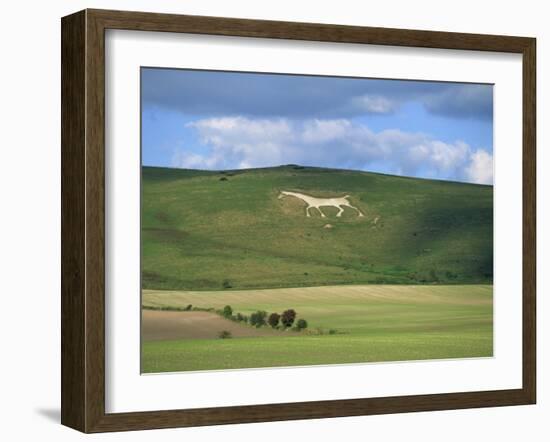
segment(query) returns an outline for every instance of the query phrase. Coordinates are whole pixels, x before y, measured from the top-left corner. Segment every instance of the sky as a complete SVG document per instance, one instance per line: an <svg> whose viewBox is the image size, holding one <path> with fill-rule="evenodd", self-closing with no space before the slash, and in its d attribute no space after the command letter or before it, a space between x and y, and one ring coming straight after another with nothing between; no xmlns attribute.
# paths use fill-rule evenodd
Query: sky
<svg viewBox="0 0 550 442"><path fill-rule="evenodd" d="M194 169L219 170L277 166L286 164L351 169L417 177L487 184L493 184L493 85L459 83L250 73L154 68L141 68L142 165Z"/></svg>

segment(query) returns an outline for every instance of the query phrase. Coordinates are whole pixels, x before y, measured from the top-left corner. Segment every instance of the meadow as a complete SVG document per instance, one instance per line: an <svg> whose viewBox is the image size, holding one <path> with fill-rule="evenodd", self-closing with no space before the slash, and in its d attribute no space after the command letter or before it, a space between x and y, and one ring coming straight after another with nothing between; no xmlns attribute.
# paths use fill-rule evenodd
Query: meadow
<svg viewBox="0 0 550 442"><path fill-rule="evenodd" d="M220 308L231 304L233 311L248 314L260 309L270 312L279 312L288 308L295 309L299 317L307 320L309 329L299 332L289 330L272 332L273 336L254 336L229 339L197 339L197 335L167 340L144 340L142 344L142 372L149 373L171 371L185 371L327 364L477 357L490 357L493 351L492 300L492 285L412 285L358 285L260 290L226 291L172 291L144 290L142 302L145 308L166 308L181 309L190 304L194 306ZM188 317L191 322L195 312L170 312L166 313L180 315L184 322ZM253 328L219 318L234 327Z"/></svg>
<svg viewBox="0 0 550 442"><path fill-rule="evenodd" d="M261 169L210 171L142 167L141 257L142 273L142 372L157 372L475 357L492 356L493 208L493 186L402 177L366 172L287 165ZM244 316L260 310L270 313L293 309L309 324L303 331L254 329L249 325L233 322L205 309L219 310L227 305ZM281 197L282 190L320 198L339 198L349 194L349 202L361 212L346 208L340 218L336 207L323 208L324 218L315 208L307 218L305 202L292 196ZM179 311L191 305L201 311ZM232 339L218 339L225 330Z"/></svg>
<svg viewBox="0 0 550 442"><path fill-rule="evenodd" d="M409 178L364 172L317 168L289 165L280 167L219 172L142 167L142 288L147 289L182 290L209 290L302 287L343 284L492 284L493 186ZM314 196L328 197L349 194L351 203L359 208L366 216L359 218L354 210L346 209L341 218L336 218L337 208L323 208L328 217L322 218L314 209L308 219L303 201L290 197L278 199L282 190L302 192Z"/></svg>

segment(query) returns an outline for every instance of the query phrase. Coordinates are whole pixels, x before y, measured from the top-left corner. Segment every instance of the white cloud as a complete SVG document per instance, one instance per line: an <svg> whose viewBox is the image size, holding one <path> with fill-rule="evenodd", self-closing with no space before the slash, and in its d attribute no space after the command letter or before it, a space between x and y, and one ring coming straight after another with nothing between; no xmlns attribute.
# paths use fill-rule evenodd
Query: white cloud
<svg viewBox="0 0 550 442"><path fill-rule="evenodd" d="M295 136L294 129L289 121L285 119L249 119L241 117L226 117L200 120L187 124L187 126L196 129L203 143L212 147L212 154L203 157L203 166L208 169L217 168L245 168L280 164L284 162L285 147L292 143Z"/></svg>
<svg viewBox="0 0 550 442"><path fill-rule="evenodd" d="M219 163L222 159L215 156L206 157L201 155L190 152L186 152L185 150L177 150L173 152L172 161L172 165L179 168L192 169L214 169L218 168Z"/></svg>
<svg viewBox="0 0 550 442"><path fill-rule="evenodd" d="M480 149L470 154L470 163L465 171L468 181L483 184L493 184L493 155L484 150Z"/></svg>
<svg viewBox="0 0 550 442"><path fill-rule="evenodd" d="M224 117L198 120L186 125L196 130L202 143L210 149L207 154L177 152L173 159L173 165L177 167L212 169L224 169L273 166L290 163L362 170L381 169L388 173L425 177L467 181L486 184L492 182L492 155L483 150L475 149L461 141L447 143L422 133L405 132L397 129L374 132L363 124L343 119L332 119L328 120L312 119L298 121L281 118L273 119L253 119L242 117Z"/></svg>

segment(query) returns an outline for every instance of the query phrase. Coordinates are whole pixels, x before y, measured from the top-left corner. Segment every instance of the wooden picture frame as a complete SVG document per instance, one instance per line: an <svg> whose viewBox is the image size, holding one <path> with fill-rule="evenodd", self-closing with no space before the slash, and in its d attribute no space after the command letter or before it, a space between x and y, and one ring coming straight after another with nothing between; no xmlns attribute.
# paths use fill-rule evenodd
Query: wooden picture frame
<svg viewBox="0 0 550 442"><path fill-rule="evenodd" d="M84 432L99 432L317 418L530 404L536 401L536 313L535 300L536 278L536 73L535 69L536 41L532 38L302 23L99 10L86 10L62 18L62 407L61 416L62 424ZM519 389L290 403L109 414L105 412L105 84L105 29L153 31L297 40L516 53L523 56L523 386Z"/></svg>

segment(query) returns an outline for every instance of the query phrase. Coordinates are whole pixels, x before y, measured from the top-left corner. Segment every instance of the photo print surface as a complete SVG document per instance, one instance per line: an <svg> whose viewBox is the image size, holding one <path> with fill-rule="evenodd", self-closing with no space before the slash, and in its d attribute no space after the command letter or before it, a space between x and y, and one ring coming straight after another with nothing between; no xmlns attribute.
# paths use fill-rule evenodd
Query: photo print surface
<svg viewBox="0 0 550 442"><path fill-rule="evenodd" d="M493 356L493 85L481 84L153 68L141 68L141 282L142 290L141 369L148 373L489 357Z"/></svg>

